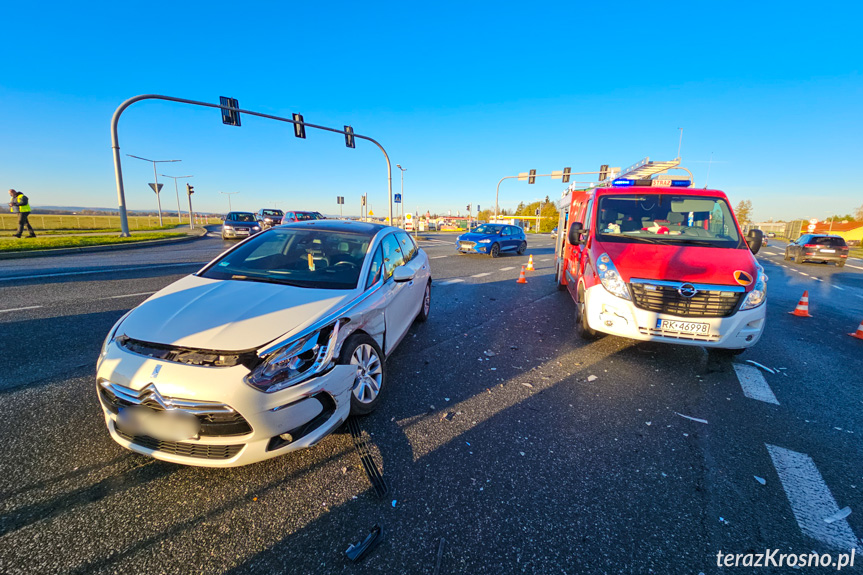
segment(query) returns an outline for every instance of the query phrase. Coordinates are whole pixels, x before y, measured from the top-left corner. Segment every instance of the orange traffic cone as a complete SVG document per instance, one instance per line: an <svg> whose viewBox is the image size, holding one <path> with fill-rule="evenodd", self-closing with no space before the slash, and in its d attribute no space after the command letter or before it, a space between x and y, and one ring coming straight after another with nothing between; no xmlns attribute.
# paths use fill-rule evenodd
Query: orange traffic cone
<svg viewBox="0 0 863 575"><path fill-rule="evenodd" d="M801 298L794 311L788 313L795 316L804 317L814 317L809 314L808 309L808 290L805 290Z"/></svg>
<svg viewBox="0 0 863 575"><path fill-rule="evenodd" d="M855 333L849 333L850 336L863 340L863 321L861 321L861 322L857 329Z"/></svg>
<svg viewBox="0 0 863 575"><path fill-rule="evenodd" d="M522 266L521 273L520 271L520 276L517 281L517 283L524 284L528 283L527 282L525 275L525 266Z"/></svg>
<svg viewBox="0 0 863 575"><path fill-rule="evenodd" d="M528 271L535 271L535 269L533 263L533 259L532 254L529 256L529 260L526 269Z"/></svg>

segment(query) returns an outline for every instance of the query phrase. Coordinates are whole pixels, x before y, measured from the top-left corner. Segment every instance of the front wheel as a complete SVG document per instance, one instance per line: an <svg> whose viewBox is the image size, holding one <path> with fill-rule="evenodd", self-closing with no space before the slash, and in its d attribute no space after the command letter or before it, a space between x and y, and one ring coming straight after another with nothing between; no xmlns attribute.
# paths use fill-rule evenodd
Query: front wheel
<svg viewBox="0 0 863 575"><path fill-rule="evenodd" d="M785 261L789 261L791 259L787 250L785 252L784 259Z"/></svg>
<svg viewBox="0 0 863 575"><path fill-rule="evenodd" d="M576 304L575 319L575 327L576 331L581 338L585 340L590 341L597 339L599 336L598 332L590 327L586 312L585 295L583 289L579 289L579 300Z"/></svg>
<svg viewBox="0 0 863 575"><path fill-rule="evenodd" d="M351 393L351 415L366 415L374 411L380 401L381 395L385 388L386 378L385 364L383 354L375 340L366 334L358 333L350 336L344 343L339 358L339 364L356 366L357 370Z"/></svg>
<svg viewBox="0 0 863 575"><path fill-rule="evenodd" d="M430 309L430 294L431 282L429 281L426 286L420 311L416 319L420 322L425 322L428 320Z"/></svg>
<svg viewBox="0 0 863 575"><path fill-rule="evenodd" d="M567 289L566 285L562 283L562 273L561 266L559 261L556 262L555 279L558 291L563 291Z"/></svg>
<svg viewBox="0 0 863 575"><path fill-rule="evenodd" d="M492 258L496 258L498 257L500 252L500 248L499 244L495 243L491 248L490 252L489 252Z"/></svg>
<svg viewBox="0 0 863 575"><path fill-rule="evenodd" d="M838 268L842 268L844 267L846 262L844 261L840 261L836 264Z"/></svg>
<svg viewBox="0 0 863 575"><path fill-rule="evenodd" d="M526 250L527 246L527 245L526 241L522 241L517 251L518 255L523 255Z"/></svg>

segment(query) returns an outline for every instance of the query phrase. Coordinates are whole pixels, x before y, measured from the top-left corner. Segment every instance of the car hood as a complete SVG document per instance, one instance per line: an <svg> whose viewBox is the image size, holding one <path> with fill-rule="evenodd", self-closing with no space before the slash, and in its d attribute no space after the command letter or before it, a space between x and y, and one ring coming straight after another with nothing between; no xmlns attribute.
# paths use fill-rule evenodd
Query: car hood
<svg viewBox="0 0 863 575"><path fill-rule="evenodd" d="M312 289L257 282L207 279L195 276L187 276L153 295L133 311L123 322L119 331L131 338L154 343L217 351L239 351L259 348L285 335L304 329L350 300L355 291Z"/></svg>
<svg viewBox="0 0 863 575"><path fill-rule="evenodd" d="M456 238L460 241L472 241L477 242L482 239L491 239L498 238L500 234L484 234L468 232L461 235Z"/></svg>
<svg viewBox="0 0 863 575"><path fill-rule="evenodd" d="M748 292L757 276L757 261L748 249L737 249L694 246L681 246L635 243L597 242L598 250L593 251L599 256L603 251L608 254L624 281L628 283L632 278L726 285L741 285L735 278L735 272L740 271L746 272L754 281L746 287Z"/></svg>

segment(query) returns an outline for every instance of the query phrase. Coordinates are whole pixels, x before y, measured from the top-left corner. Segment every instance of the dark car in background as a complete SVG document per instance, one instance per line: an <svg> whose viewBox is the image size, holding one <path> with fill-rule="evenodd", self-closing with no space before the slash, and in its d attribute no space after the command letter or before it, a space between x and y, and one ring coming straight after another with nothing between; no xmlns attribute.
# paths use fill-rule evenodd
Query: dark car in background
<svg viewBox="0 0 863 575"><path fill-rule="evenodd" d="M520 255L527 249L527 245L523 229L517 226L501 224L482 224L468 232L457 237L456 248L460 253L475 253L488 254L495 258L502 252L514 252Z"/></svg>
<svg viewBox="0 0 863 575"><path fill-rule="evenodd" d="M844 239L840 236L821 234L805 234L795 241L788 244L785 251L785 260L792 260L797 263L801 263L805 261L836 263L837 267L844 267L848 256L849 249Z"/></svg>
<svg viewBox="0 0 863 575"><path fill-rule="evenodd" d="M268 209L264 208L259 210L256 215L257 220L262 229L267 229L279 225L283 219L284 213L282 210L276 209Z"/></svg>
<svg viewBox="0 0 863 575"><path fill-rule="evenodd" d="M255 214L250 212L229 212L226 216L221 228L221 236L223 240L245 238L258 233L261 229Z"/></svg>
<svg viewBox="0 0 863 575"><path fill-rule="evenodd" d="M327 219L319 212L313 211L290 211L285 213L281 221L282 224L285 224L295 222Z"/></svg>

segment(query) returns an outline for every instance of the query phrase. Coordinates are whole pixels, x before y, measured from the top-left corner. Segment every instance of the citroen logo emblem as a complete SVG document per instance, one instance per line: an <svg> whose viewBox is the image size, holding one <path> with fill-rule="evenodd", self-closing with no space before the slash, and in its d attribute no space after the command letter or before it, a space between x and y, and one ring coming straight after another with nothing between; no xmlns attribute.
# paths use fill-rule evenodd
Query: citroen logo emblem
<svg viewBox="0 0 863 575"><path fill-rule="evenodd" d="M679 294L683 297L688 299L694 297L699 291L691 284L687 284L680 285L677 290Z"/></svg>
<svg viewBox="0 0 863 575"><path fill-rule="evenodd" d="M153 401L166 410L170 408L154 385L151 383L138 393L141 403L142 403L149 399Z"/></svg>

